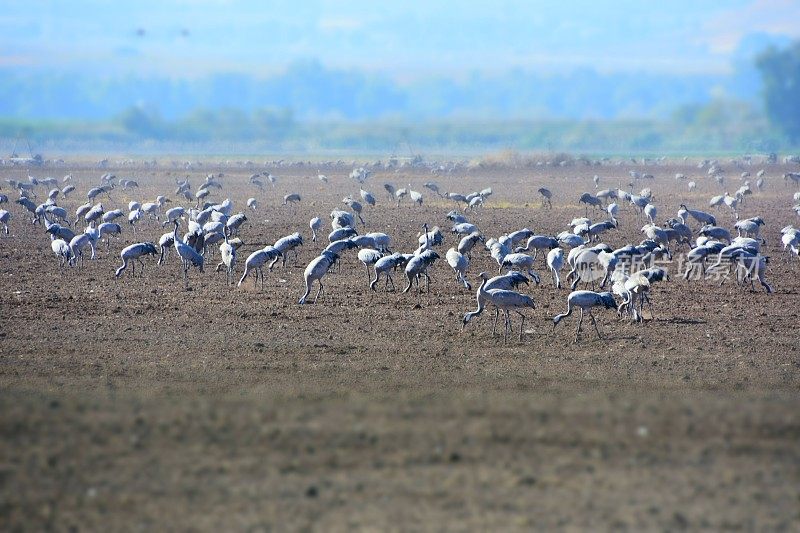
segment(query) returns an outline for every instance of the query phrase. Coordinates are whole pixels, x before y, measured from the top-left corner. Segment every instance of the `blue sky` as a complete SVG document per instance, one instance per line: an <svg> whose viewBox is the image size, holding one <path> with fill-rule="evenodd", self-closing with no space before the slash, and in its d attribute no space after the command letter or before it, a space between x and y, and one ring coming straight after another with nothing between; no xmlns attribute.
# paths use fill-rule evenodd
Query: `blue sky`
<svg viewBox="0 0 800 533"><path fill-rule="evenodd" d="M455 74L516 68L556 71L591 66L603 71L642 71L673 73L725 73L742 39L754 33L777 37L800 38L800 2L793 0L738 0L734 1L672 0L667 2L566 0L557 2L510 1L452 2L299 1L287 2L207 0L114 2L94 1L43 2L6 0L0 15L0 65L69 70L84 69L113 73L158 74L186 77L233 71L270 74L297 60L314 58L331 67L380 71L399 78L433 72Z"/></svg>

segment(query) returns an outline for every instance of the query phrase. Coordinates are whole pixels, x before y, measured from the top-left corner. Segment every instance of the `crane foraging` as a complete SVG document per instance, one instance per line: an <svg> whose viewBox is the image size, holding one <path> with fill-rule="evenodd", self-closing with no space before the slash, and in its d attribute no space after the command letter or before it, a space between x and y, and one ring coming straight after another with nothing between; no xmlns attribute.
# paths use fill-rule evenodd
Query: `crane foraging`
<svg viewBox="0 0 800 533"><path fill-rule="evenodd" d="M420 285L419 278L424 275L426 279L426 291L429 292L429 288L430 278L427 272L428 268L440 257L436 252L430 249L426 249L409 260L405 269L405 274L409 283L402 292L405 293L409 291L415 279L417 283L417 292L419 295L420 289Z"/></svg>
<svg viewBox="0 0 800 533"><path fill-rule="evenodd" d="M142 256L151 255L155 256L158 252L154 243L150 242L141 242L126 247L119 253L123 263L115 272L115 278L119 278L125 271L129 263L131 264L131 274L135 276L135 263L137 260L140 264L143 273L145 265L141 258Z"/></svg>
<svg viewBox="0 0 800 533"><path fill-rule="evenodd" d="M448 263L454 271L456 275L456 279L463 284L466 289L471 290L471 285L467 280L465 275L469 264L469 259L454 248L450 248L446 254L446 259Z"/></svg>
<svg viewBox="0 0 800 533"><path fill-rule="evenodd" d="M312 260L305 269L304 276L306 288L305 292L301 297L299 301L301 305L306 303L306 299L310 293L314 281L319 282L319 288L314 300L315 305L320 296L324 294L324 287L321 280L323 276L327 273L333 264L337 261L338 257L334 252L322 251L321 255Z"/></svg>
<svg viewBox="0 0 800 533"><path fill-rule="evenodd" d="M245 262L245 269L242 276L237 285L237 287L241 286L244 281L253 270L255 270L254 287L258 284L259 276L261 280L261 289L263 290L264 279L263 266L270 260L276 260L284 254L272 246L266 246L265 248L257 250L249 255Z"/></svg>
<svg viewBox="0 0 800 533"><path fill-rule="evenodd" d="M582 321L586 312L588 312L599 338L603 338L600 332L595 318L592 312L592 307L600 307L608 309L616 309L617 305L611 292L598 292L586 290L580 290L571 292L567 299L567 312L556 315L553 320L553 332L562 319L571 315L575 307L580 308L580 316L576 330L575 341L577 343L582 326Z"/></svg>
<svg viewBox="0 0 800 533"><path fill-rule="evenodd" d="M521 342L524 328L525 315L519 310L530 307L535 309L535 302L531 297L509 289L497 288L485 289L490 280L486 272L482 272L478 275L482 280L477 292L478 310L465 314L462 325L462 329L472 317L481 314L487 302L491 304L496 308L495 318L492 335L496 333L497 316L502 309L504 316L504 344L508 339L508 335L511 330L510 312L515 311L522 319L519 331L519 338ZM525 278L521 274L516 274Z"/></svg>

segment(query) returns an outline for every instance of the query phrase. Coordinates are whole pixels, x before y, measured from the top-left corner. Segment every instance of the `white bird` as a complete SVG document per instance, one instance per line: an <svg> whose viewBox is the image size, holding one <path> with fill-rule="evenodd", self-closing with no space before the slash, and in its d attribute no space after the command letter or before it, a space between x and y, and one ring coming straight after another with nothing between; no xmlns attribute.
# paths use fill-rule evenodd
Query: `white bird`
<svg viewBox="0 0 800 533"><path fill-rule="evenodd" d="M561 288L559 272L563 267L564 263L564 256L562 248L553 248L547 255L547 265L552 274L554 285L557 289Z"/></svg>
<svg viewBox="0 0 800 533"><path fill-rule="evenodd" d="M104 209L102 204L96 204L84 214L84 219L87 224L101 220L101 218L104 213Z"/></svg>
<svg viewBox="0 0 800 533"><path fill-rule="evenodd" d="M615 272L616 279L612 289L614 293L620 295L623 301L617 309L620 316L624 308L636 322L642 322L641 310L636 308L638 303L641 308L645 293L649 291L650 285L649 280L644 276L638 273L628 276L625 275L620 272Z"/></svg>
<svg viewBox="0 0 800 533"><path fill-rule="evenodd" d="M608 214L612 221L616 222L616 217L618 213L619 209L618 204L614 202L611 202L606 208L606 210Z"/></svg>
<svg viewBox="0 0 800 533"><path fill-rule="evenodd" d="M724 199L727 193L724 194L715 196L710 199L709 204L710 207L718 207L724 203Z"/></svg>
<svg viewBox="0 0 800 533"><path fill-rule="evenodd" d="M368 285L370 284L371 278L369 270L369 266L373 266L384 256L380 251L373 249L365 248L360 250L357 255L359 260L364 264L366 272Z"/></svg>
<svg viewBox="0 0 800 533"><path fill-rule="evenodd" d="M384 253L391 253L390 247L391 243L391 239L389 235L379 232L370 232L364 236L372 240L376 249Z"/></svg>
<svg viewBox="0 0 800 533"><path fill-rule="evenodd" d="M197 201L197 207L199 208L200 205L200 201L204 199L210 195L210 193L209 189L204 187L199 189L195 194L195 197Z"/></svg>
<svg viewBox="0 0 800 533"><path fill-rule="evenodd" d="M321 280L338 258L336 254L324 250L321 255L312 260L307 266L304 272L304 277L306 288L305 292L299 301L299 304L305 304L307 298L310 293L314 281L319 282L319 288L313 302L316 303L318 298L324 294L324 287Z"/></svg>
<svg viewBox="0 0 800 533"><path fill-rule="evenodd" d="M373 194L369 192L362 189L360 189L360 194L362 198L362 200L371 206L375 206L376 202L376 200Z"/></svg>
<svg viewBox="0 0 800 533"><path fill-rule="evenodd" d="M95 255L95 248L93 240L90 235L84 234L79 234L72 238L69 244L73 262L77 262L78 257L83 265L83 248L88 245L91 247L93 259Z"/></svg>
<svg viewBox="0 0 800 533"><path fill-rule="evenodd" d="M273 247L281 253L282 259L282 266L285 266L287 256L290 251L294 252L294 259L297 260L297 247L304 245L302 236L298 231L292 234L281 238L274 243ZM279 258L275 257L269 265L269 269L271 270Z"/></svg>
<svg viewBox="0 0 800 533"><path fill-rule="evenodd" d="M244 213L238 213L228 218L225 224L226 229L227 228L231 235L237 235L239 230L243 223L248 220Z"/></svg>
<svg viewBox="0 0 800 533"><path fill-rule="evenodd" d="M738 236L743 237L760 238L760 226L765 224L761 217L751 217L753 218L738 221L734 226L738 233Z"/></svg>
<svg viewBox="0 0 800 533"><path fill-rule="evenodd" d="M534 301L531 297L512 290L495 288L489 290L485 289L489 280L487 273L482 271L479 275L482 281L477 291L478 309L465 315L462 327L468 322L471 317L481 313L486 303L492 304L498 311L502 310L504 314L504 342L507 342L508 334L511 329L510 312L513 311L520 315L522 320L519 331L519 339L521 342L524 331L525 315L519 310L530 307L535 309L535 305ZM497 314L496 312L492 335L496 333Z"/></svg>
<svg viewBox="0 0 800 533"><path fill-rule="evenodd" d="M470 291L472 287L466 278L466 271L469 265L469 261L468 258L454 248L450 248L446 254L446 259L448 263L454 271L456 275L456 279L461 283Z"/></svg>
<svg viewBox="0 0 800 533"><path fill-rule="evenodd" d="M665 247L667 247L669 243L669 236L667 232L663 229L657 226L652 223L650 223L642 227L641 232L645 234L647 238L656 242L660 244Z"/></svg>
<svg viewBox="0 0 800 533"><path fill-rule="evenodd" d="M693 218L698 222L703 225L708 224L715 225L716 221L715 217L711 214L696 210L690 209L684 204L679 205L681 209L678 213L679 217L683 219L683 223L686 223L686 217L687 215ZM685 213L682 215L681 213Z"/></svg>
<svg viewBox="0 0 800 533"><path fill-rule="evenodd" d="M72 264L72 256L71 249L69 245L65 240L58 238L52 240L51 244L51 248L59 260L59 266L63 267L67 264Z"/></svg>
<svg viewBox="0 0 800 533"><path fill-rule="evenodd" d="M576 331L575 342L577 342L580 333L585 312L588 312L597 333L598 338L602 338L594 316L592 312L592 307L601 307L611 309L616 309L617 305L611 292L604 292L600 293L587 290L580 290L571 292L567 299L567 312L556 315L553 320L553 331L562 319L572 314L574 307L580 308L580 317Z"/></svg>
<svg viewBox="0 0 800 533"><path fill-rule="evenodd" d="M245 262L245 269L242 276L237 285L240 286L251 272L255 270L254 287L256 286L260 276L261 282L261 289L263 289L264 279L263 267L268 261L277 259L283 254L271 245L255 251L249 255Z"/></svg>
<svg viewBox="0 0 800 533"><path fill-rule="evenodd" d="M4 228L4 232L7 236L9 233L8 224L11 218L10 213L6 210L0 208L0 223L2 223Z"/></svg>
<svg viewBox="0 0 800 533"><path fill-rule="evenodd" d="M506 255L501 261L498 274L502 272L503 268L509 268L515 270L521 270L526 271L537 284L541 281L537 273L533 271L534 257L523 253L511 253Z"/></svg>
<svg viewBox="0 0 800 533"><path fill-rule="evenodd" d="M449 212L446 216L446 218L455 224L465 223L468 222L467 218L463 215L457 211L454 210Z"/></svg>
<svg viewBox="0 0 800 533"><path fill-rule="evenodd" d="M102 222L97 228L98 233L100 237L106 235L107 248L111 247L110 246L111 235L121 235L122 229L120 225L116 223L112 222Z"/></svg>
<svg viewBox="0 0 800 533"><path fill-rule="evenodd" d="M653 204L649 203L644 207L644 213L649 219L651 224L655 224L655 219L657 212L657 208Z"/></svg>
<svg viewBox="0 0 800 533"><path fill-rule="evenodd" d="M397 205L399 208L400 202L404 197L408 195L408 191L405 187L400 189L396 190L395 195L397 201Z"/></svg>
<svg viewBox="0 0 800 533"><path fill-rule="evenodd" d="M125 213L120 209L114 209L104 213L101 218L102 222L112 222L116 219L120 217Z"/></svg>
<svg viewBox="0 0 800 533"><path fill-rule="evenodd" d="M463 223L459 223L454 225L451 230L451 233L461 235L468 235L474 233L478 231L478 227L470 223L465 222Z"/></svg>
<svg viewBox="0 0 800 533"><path fill-rule="evenodd" d="M145 242L141 243L137 243L126 247L120 252L120 256L123 262L122 266L117 269L114 277L119 278L127 268L129 262L131 263L132 269L132 275L135 275L135 261L139 261L143 271L144 269L144 262L140 259L144 255L156 255L158 252L154 244L150 242Z"/></svg>
<svg viewBox="0 0 800 533"><path fill-rule="evenodd" d="M440 257L436 252L430 249L426 249L408 261L405 270L405 274L407 278L408 284L402 292L405 293L409 291L415 279L417 283L417 292L419 295L420 289L420 285L419 280L420 276L425 276L426 280L426 291L429 291L430 276L427 273L428 268Z"/></svg>
<svg viewBox="0 0 800 533"><path fill-rule="evenodd" d="M257 201L256 199L251 197L252 198L248 198L247 203L247 207L251 208L254 212L257 208Z"/></svg>
<svg viewBox="0 0 800 533"><path fill-rule="evenodd" d="M464 255L469 255L477 243L485 241L483 235L478 232L474 232L462 238L459 243L457 249L458 252Z"/></svg>
<svg viewBox="0 0 800 533"><path fill-rule="evenodd" d="M173 245L181 259L186 287L188 287L188 272L191 267L195 265L202 274L203 270L204 259L203 256L190 246L182 241L178 234L179 222L176 220L174 221L175 227L173 234Z"/></svg>
<svg viewBox="0 0 800 533"><path fill-rule="evenodd" d="M531 235L528 239L525 247L520 247L514 250L517 253L525 251L529 251L533 247L533 259L535 260L539 251L549 250L560 247L558 239L545 235Z"/></svg>
<svg viewBox="0 0 800 533"><path fill-rule="evenodd" d="M333 230L345 228L355 228L356 226L354 217L351 213L337 209L334 209L329 216L331 220L331 227Z"/></svg>
<svg viewBox="0 0 800 533"><path fill-rule="evenodd" d="M223 232L224 242L219 247L221 262L217 267L217 272L221 266L224 266L226 270L226 277L227 285L230 285L233 280L234 273L237 256L237 248L232 245L229 240L227 231Z"/></svg>
<svg viewBox="0 0 800 533"><path fill-rule="evenodd" d="M136 228L135 224L141 219L142 215L142 211L138 209L137 210L131 211L128 216L128 221L133 229L134 233Z"/></svg>
<svg viewBox="0 0 800 533"><path fill-rule="evenodd" d="M184 208L179 206L168 209L165 213L165 220L162 224L162 227L172 223L179 218L184 216L186 212Z"/></svg>
<svg viewBox="0 0 800 533"><path fill-rule="evenodd" d="M512 290L523 283L527 285L529 282L528 278L518 272L512 271L500 276L496 276L488 280L483 288L483 291L479 289L476 293L476 297L478 308L474 311L468 312L463 316L462 330L472 318L481 314L486 304L486 292L493 289ZM493 334L496 329L496 326L499 314L499 310L495 307L495 316L493 328Z"/></svg>
<svg viewBox="0 0 800 533"><path fill-rule="evenodd" d="M172 231L164 233L159 239L160 255L158 265L162 265L165 259L169 255L169 251L174 245L174 236Z"/></svg>
<svg viewBox="0 0 800 533"><path fill-rule="evenodd" d="M158 219L158 204L154 202L147 202L142 204L142 210L153 218Z"/></svg>
<svg viewBox="0 0 800 533"><path fill-rule="evenodd" d="M566 247L573 248L587 244L587 242L581 237L572 233L567 232L563 232L557 236L558 241Z"/></svg>
<svg viewBox="0 0 800 533"><path fill-rule="evenodd" d="M381 275L385 274L386 276L385 290L387 290L390 282L392 285L392 291L395 287L391 273L391 271L400 267L404 267L414 255L412 254L406 254L394 253L394 254L380 258L374 265L375 278L370 284L370 288L375 291L375 287Z"/></svg>
<svg viewBox="0 0 800 533"><path fill-rule="evenodd" d="M316 232L318 230L322 227L322 220L318 217L314 217L309 221L309 226L312 232L312 242L316 242L317 237Z"/></svg>

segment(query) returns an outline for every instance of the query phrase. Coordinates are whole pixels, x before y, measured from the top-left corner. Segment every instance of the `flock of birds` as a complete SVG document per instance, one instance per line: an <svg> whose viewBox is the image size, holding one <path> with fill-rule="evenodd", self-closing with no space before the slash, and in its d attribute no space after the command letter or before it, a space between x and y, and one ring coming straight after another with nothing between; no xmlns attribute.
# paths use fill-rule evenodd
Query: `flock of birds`
<svg viewBox="0 0 800 533"><path fill-rule="evenodd" d="M601 338L593 309L614 309L618 315L642 323L653 284L670 280L669 271L658 265L673 260L673 254L685 248L683 277L688 281L715 271L723 284L732 272L737 283L754 289L756 279L766 292L773 292L766 278L768 258L762 254L764 220L760 215L740 219L740 211L765 184L764 170L758 173L754 191L751 187L748 172L742 172L736 193L716 195L709 200L709 209L729 209L732 227L717 224L722 216L681 204L674 217L659 216L663 210L649 186L634 194L633 185L653 177L631 171L629 189L613 188L600 190L600 177L594 177L595 193L586 192L574 199L585 206L584 216L572 219L557 236L538 233L524 227L490 238L469 218L488 202L494 191L489 187L466 195L442 191L436 182L423 183L440 205L452 202L455 208L442 215L452 225L453 245L443 254L459 287L470 292L477 279L476 308L463 314L462 329L488 307L495 310L492 332L495 336L499 317L503 314L505 343L513 330L512 313L521 317L517 337L522 341L527 308L536 309L533 297L520 291L523 285L542 283L536 270L537 260L550 272L554 289L562 289L562 272L567 269L565 280L572 289L566 299L566 311L552 318L553 329L575 311L579 312L575 337L577 343L586 313ZM238 213L229 197L214 203L209 198L220 194L227 179L221 174L209 174L196 188L187 179L176 180L173 195L158 195L153 202L128 201L127 206L107 210L113 190L137 191L138 182L106 173L85 192L86 200L71 214L58 203L78 194L76 181L70 174L61 179L28 177L28 181L5 180L16 195L17 219L42 226L60 268L82 265L87 254L94 260L104 240L107 251L123 231L137 235L156 227L170 229L151 241L145 240L126 246L119 251L120 263L113 276L135 275L137 263L143 273L146 256L158 257L157 265L163 265L175 251L187 289L191 271L204 272L207 260L219 255L214 271L225 271L228 285L240 286L250 277L256 287L264 288L264 272L293 255L295 262L305 239L299 230L250 253L244 260L242 274L236 281L242 230L250 213L260 209L257 197L248 198ZM365 267L368 287L376 292L383 276L383 291L396 290L393 274L401 270L406 280L401 293L430 291L432 269L445 245L446 231L423 224L415 240L416 248L405 253L393 250L393 238L387 233L358 231L366 227L364 211L377 205L376 195L365 189L372 172L358 167L349 176L359 184L359 197L348 196L328 214L331 228L326 245L307 265L303 273L305 289L298 302L305 305L316 283L315 304L324 294L323 277L341 266L342 257L352 252ZM602 236L617 231L624 211L625 224L641 224L642 241L613 247L601 241ZM400 189L389 183L382 184L391 206L408 200L414 205L423 206L424 195L408 186ZM783 249L795 259L800 253L800 230L788 225L780 231ZM487 254L498 266L497 276L481 272L470 281L470 266L476 254ZM250 176L247 185L263 195L268 183L274 189L279 178L266 172ZM718 162L707 161L699 165L722 188L726 177ZM312 243L316 243L324 225L321 217L313 217L308 224ZM283 196L284 209L291 209L303 200L296 192ZM0 208L0 222L8 235L13 213ZM552 208L553 193L540 187L541 207ZM800 174L790 172L784 175L787 184L800 185ZM800 193L794 193L794 211L800 216ZM7 195L0 193L0 205L12 203ZM317 180L327 185L328 177L318 172ZM676 174L676 181L688 179L682 174ZM687 189L694 190L697 183L690 181Z"/></svg>

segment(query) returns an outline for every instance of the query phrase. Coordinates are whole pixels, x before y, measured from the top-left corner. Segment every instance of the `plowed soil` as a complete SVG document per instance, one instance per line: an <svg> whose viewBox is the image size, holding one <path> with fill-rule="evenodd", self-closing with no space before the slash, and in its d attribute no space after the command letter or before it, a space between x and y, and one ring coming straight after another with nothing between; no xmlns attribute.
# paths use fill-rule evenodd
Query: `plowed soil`
<svg viewBox="0 0 800 533"><path fill-rule="evenodd" d="M11 234L0 236L0 522L3 530L79 529L332 530L700 529L795 530L800 529L800 336L798 330L800 267L782 252L779 229L797 220L781 166L767 167L766 189L746 199L741 216L763 216L772 294L715 280L684 281L678 274L680 249L669 267L672 279L651 287L652 311L637 325L611 311L595 311L603 338L599 340L587 319L578 344L574 340L577 317L569 317L553 332L552 317L565 310L569 288L555 290L540 255L536 263L543 282L521 289L535 299L538 308L527 310L523 341L517 339L518 318L508 343L493 335L488 311L461 330L461 316L475 306L475 294L459 285L443 256L457 242L444 215L456 206L422 187L435 180L442 190L465 194L491 186L495 193L469 219L491 238L525 227L555 235L586 210L576 202L582 191L595 192L592 175L601 175L600 188L628 188L630 169L653 173L656 179L635 181L635 190L651 187L662 224L682 204L716 213L719 223L733 230L733 215L708 208L708 199L724 190L694 165L622 166L472 170L437 176L425 170L378 171L363 185L379 199L376 207L365 206L366 230L390 233L395 251L412 252L423 223L440 226L446 236L428 293L371 291L354 250L343 253L341 270L324 276L325 294L316 304L299 305L305 265L326 245L330 211L360 189L345 166L325 170L330 182L319 182L315 166L268 168L279 180L262 193L247 182L253 168L207 165L201 170L119 168L114 174L135 179L140 188L99 198L107 210L166 194L176 206L188 204L174 195L174 178L189 175L195 190L207 172L222 172L223 190L212 189L211 201L232 198L236 211L246 211L237 273L251 252L297 230L306 238L298 256L268 272L263 290L248 279L239 287L227 287L224 273L213 272L219 256L207 257L205 272L190 271L188 291L174 249L162 267L148 257L144 271L113 278L123 246L144 240L156 241L165 230L155 221L141 221L135 234L123 219L124 235L98 247L98 259L60 270L46 234L12 202ZM73 174L76 191L61 204L72 214L103 171L74 163L70 168L31 170L33 176ZM624 205L618 229L602 236L613 247L641 241L644 220ZM423 192L423 207L388 202L384 182ZM485 251L475 249L468 275L474 286L480 271L495 273L498 267ZM308 220L321 216L325 227L316 243L311 242ZM542 185L553 191L553 209L542 208L537 191ZM298 206L282 206L282 196L293 191L302 194ZM679 171L699 184L694 193L673 176ZM739 170L729 168L726 189L739 188ZM6 168L2 177L24 180L29 172ZM246 210L245 200L256 196L258 210ZM394 277L399 290L406 282L400 271Z"/></svg>

